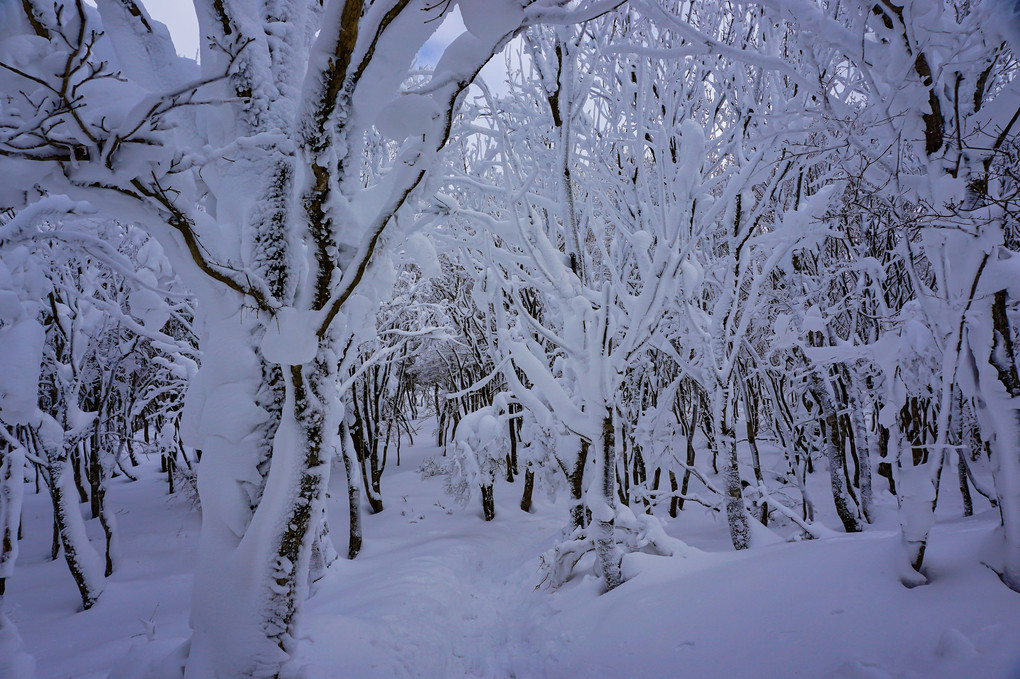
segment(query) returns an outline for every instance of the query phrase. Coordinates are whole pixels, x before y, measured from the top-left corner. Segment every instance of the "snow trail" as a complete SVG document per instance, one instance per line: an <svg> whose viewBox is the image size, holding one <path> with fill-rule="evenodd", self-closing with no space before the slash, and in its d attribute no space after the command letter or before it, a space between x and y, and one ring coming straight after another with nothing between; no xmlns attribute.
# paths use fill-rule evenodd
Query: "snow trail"
<svg viewBox="0 0 1020 679"><path fill-rule="evenodd" d="M511 677L515 656L523 652L519 644L522 629L530 627L539 611L527 609L524 600L537 584L537 557L557 536L561 527L547 517L525 515L513 505L512 486L502 488L505 507L497 496L497 519L489 524L482 522L478 507L445 509L420 487L422 483L414 473L395 474L389 482L399 488L402 475L409 481L407 494L379 515L366 517L366 548L355 562L336 563L310 603L307 621L308 641L301 660L308 678L328 677L336 666L336 636L354 633L359 641L346 649L350 655L344 662L351 676L376 677ZM398 537L398 530L417 527L422 531ZM521 516L506 517L513 511Z"/></svg>
<svg viewBox="0 0 1020 679"><path fill-rule="evenodd" d="M484 523L479 501L463 509L443 494L441 477L421 479L415 469L437 450L423 445L402 450L402 466L389 468L383 482L384 512L365 516L365 547L356 561L338 560L317 584L301 625L301 654L288 669L288 679L562 679L627 678L858 679L955 679L966 676L1012 679L1020 675L1020 596L1006 590L991 571L979 566L986 546L995 544L993 511L968 519L940 518L933 530L930 585L909 590L900 585L894 564L899 537L889 497L882 496L876 525L862 534L733 552L727 547L725 524L706 513L686 512L667 529L710 551L675 559L633 554L623 562L630 581L600 597L600 583L581 566L577 576L557 591L539 588L538 556L557 540L569 508L536 494L535 513L525 515L517 506L520 484L496 483L496 520ZM143 667L173 652L187 636L187 608L199 515L181 503L166 506L165 484L153 465L139 469L140 482L114 481L110 492L120 517L124 558L101 602L89 612L78 612L74 586L61 563L48 561L48 499L26 490L26 540L15 578L10 582L11 615L38 666L37 679L105 679L112 668ZM335 486L330 505L334 541L344 552L346 498Z"/></svg>

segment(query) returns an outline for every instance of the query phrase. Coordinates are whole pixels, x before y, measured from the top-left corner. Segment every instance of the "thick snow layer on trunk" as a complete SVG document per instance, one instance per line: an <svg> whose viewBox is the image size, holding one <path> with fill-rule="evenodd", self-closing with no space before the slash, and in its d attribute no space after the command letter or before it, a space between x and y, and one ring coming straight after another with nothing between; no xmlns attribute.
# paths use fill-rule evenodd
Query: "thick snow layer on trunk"
<svg viewBox="0 0 1020 679"><path fill-rule="evenodd" d="M18 534L21 520L24 486L25 455L22 446L11 446L0 438L0 580L10 577L13 573L19 550Z"/></svg>
<svg viewBox="0 0 1020 679"><path fill-rule="evenodd" d="M264 492L240 540L216 541L216 531L207 527L212 518L203 516L203 535L200 556L204 567L199 569L193 596L192 624L194 632L185 676L196 679L211 676L275 676L295 651L300 610L307 595L310 558L322 515L322 495L329 479L329 459L336 449L341 409L338 395L329 390L335 376L329 371L319 372L318 363L295 370L288 379L287 395L273 443L273 450ZM204 508L205 497L224 485L232 472L230 464L224 464L225 450L209 450L203 459L200 480ZM206 468L209 455L220 463Z"/></svg>
<svg viewBox="0 0 1020 679"><path fill-rule="evenodd" d="M267 416L256 401L263 374L253 347L253 329L238 301L211 297L200 302L198 325L203 364L188 388L181 428L182 438L186 444L202 452L199 476L199 491L202 497L203 515L209 534L210 545L234 546L242 536L250 518L250 510L243 484L262 484L256 466L259 456L260 428Z"/></svg>
<svg viewBox="0 0 1020 679"><path fill-rule="evenodd" d="M973 380L969 386L975 390L978 417L983 431L991 432L991 464L1004 537L1001 573L1004 582L1014 590L1020 591L1020 398L1009 393L1008 388L1020 391L1017 385L1015 359L1007 350L1007 344L1000 327L1011 333L1003 304L998 318L993 320L994 310L987 304L973 310L969 338L971 353L968 358L973 370Z"/></svg>
<svg viewBox="0 0 1020 679"><path fill-rule="evenodd" d="M909 451L901 451L908 459L901 459L895 476L902 540L908 567L904 567L901 577L906 585L922 584L926 579L915 570L921 566L926 549L929 533L935 521L936 482L939 477L938 470L942 463L942 456L932 455L927 463L923 463L915 466L910 464Z"/></svg>
<svg viewBox="0 0 1020 679"><path fill-rule="evenodd" d="M14 322L4 319L5 323L0 329L0 418L11 424L26 424L34 418L38 406L37 399L40 365L42 356L44 331L42 326L32 317L24 316Z"/></svg>
<svg viewBox="0 0 1020 679"><path fill-rule="evenodd" d="M249 666L254 643L265 635L260 632L254 601L261 573L255 563L237 548L249 529L253 514L244 484L262 484L257 467L260 441L259 428L267 415L255 404L262 375L253 346L253 331L238 304L209 296L200 307L199 329L203 354L202 366L188 390L182 433L187 444L203 451L198 474L198 488L202 504L202 530L192 602L191 621L194 633L188 665L189 677L216 676L216 672L225 668L235 672Z"/></svg>
<svg viewBox="0 0 1020 679"><path fill-rule="evenodd" d="M104 590L106 585L104 560L90 543L85 524L77 502L78 495L73 476L72 462L66 457L61 462L51 459L50 464L54 487L51 491L53 495L54 512L59 514L58 522L65 559L79 588L84 608L89 608L95 604Z"/></svg>

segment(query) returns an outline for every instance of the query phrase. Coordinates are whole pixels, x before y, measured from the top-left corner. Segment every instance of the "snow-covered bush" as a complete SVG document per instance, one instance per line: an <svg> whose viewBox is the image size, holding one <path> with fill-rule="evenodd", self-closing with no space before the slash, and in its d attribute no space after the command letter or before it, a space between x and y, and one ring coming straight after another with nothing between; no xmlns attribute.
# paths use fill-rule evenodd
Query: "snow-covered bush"
<svg viewBox="0 0 1020 679"><path fill-rule="evenodd" d="M443 463L447 478L446 491L462 504L466 504L476 493L480 495L485 520L492 520L495 515L493 488L497 475L506 467L509 450L509 437L506 417L500 406L505 404L505 399L496 399L499 403L479 409L464 416L460 421Z"/></svg>

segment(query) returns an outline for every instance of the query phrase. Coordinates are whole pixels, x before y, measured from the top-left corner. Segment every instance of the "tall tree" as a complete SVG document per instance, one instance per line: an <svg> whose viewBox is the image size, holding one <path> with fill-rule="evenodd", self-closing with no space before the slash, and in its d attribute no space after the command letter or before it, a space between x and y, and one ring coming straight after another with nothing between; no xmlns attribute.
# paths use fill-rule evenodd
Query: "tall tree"
<svg viewBox="0 0 1020 679"><path fill-rule="evenodd" d="M275 676L293 654L328 468L342 415L336 377L354 357L344 352L360 323L370 323L378 291L367 284L382 267L396 217L422 181L447 137L459 96L485 62L523 26L540 21L572 22L615 3L593 2L566 10L558 0L480 2L456 2L467 29L446 47L427 83L404 87L410 64L450 6L410 0L276 2L196 1L202 39L201 66L177 57L169 33L133 0L99 0L96 10L80 0L28 0L6 14L0 37L4 105L0 123L0 169L25 181L5 188L1 201L9 205L41 203L54 212L96 210L138 223L159 240L196 299L196 323L204 362L189 390L184 427L186 440L204 453L199 485L203 503L203 527L192 614L192 631L187 676ZM366 135L375 127L395 149L381 173L364 173ZM65 193L80 204L57 201Z"/></svg>

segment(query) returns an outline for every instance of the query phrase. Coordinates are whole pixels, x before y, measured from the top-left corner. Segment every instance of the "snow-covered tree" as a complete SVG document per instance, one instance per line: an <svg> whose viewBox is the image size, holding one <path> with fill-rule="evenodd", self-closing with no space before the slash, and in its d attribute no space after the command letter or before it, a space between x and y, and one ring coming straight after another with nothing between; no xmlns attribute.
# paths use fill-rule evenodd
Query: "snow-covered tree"
<svg viewBox="0 0 1020 679"><path fill-rule="evenodd" d="M403 88L413 58L440 22L434 20L449 7L405 0L366 2L195 2L202 37L201 66L177 57L167 31L132 0L101 0L95 9L81 2L32 0L6 9L0 51L4 52L1 167L26 179L1 197L10 205L41 202L55 210L66 210L71 195L75 211L97 210L135 222L158 239L196 299L196 325L204 361L188 392L184 439L204 453L200 480L204 527L193 609L188 676L275 675L292 654L328 468L341 417L337 375L350 358L343 349L360 324L370 322L382 287L387 242L395 238L396 216L420 184L446 140L459 96L485 62L526 24L542 21L574 21L604 9L599 2L567 9L557 2L457 2L466 30L445 49L427 83ZM365 140L373 127L397 149L381 173L365 174Z"/></svg>

